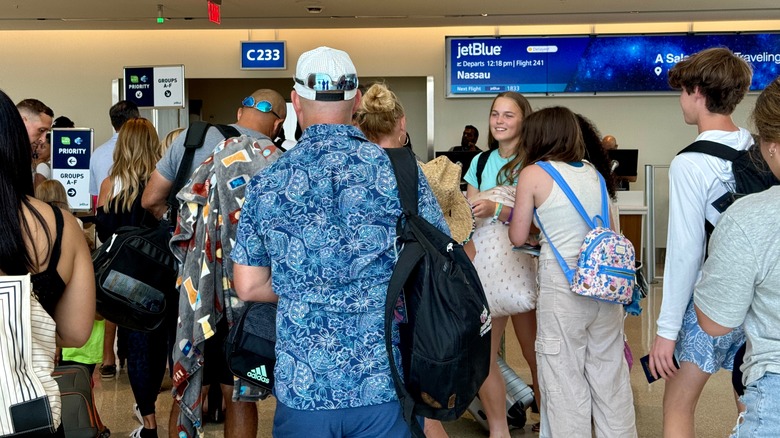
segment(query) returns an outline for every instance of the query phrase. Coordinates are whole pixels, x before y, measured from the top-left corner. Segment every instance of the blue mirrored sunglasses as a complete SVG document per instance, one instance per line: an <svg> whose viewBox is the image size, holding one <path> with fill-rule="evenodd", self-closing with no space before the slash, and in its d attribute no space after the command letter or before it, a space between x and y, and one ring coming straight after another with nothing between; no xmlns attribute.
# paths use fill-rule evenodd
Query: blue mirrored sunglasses
<svg viewBox="0 0 780 438"><path fill-rule="evenodd" d="M273 109L273 105L269 101L265 100L256 102L253 96L249 96L242 101L242 105L246 107L254 108L264 113L271 113L279 119L281 118Z"/></svg>
<svg viewBox="0 0 780 438"><path fill-rule="evenodd" d="M315 91L349 91L357 89L358 85L358 79L356 74L349 74L343 75L336 79L332 79L330 75L323 73L311 73L304 79L295 77L295 81Z"/></svg>

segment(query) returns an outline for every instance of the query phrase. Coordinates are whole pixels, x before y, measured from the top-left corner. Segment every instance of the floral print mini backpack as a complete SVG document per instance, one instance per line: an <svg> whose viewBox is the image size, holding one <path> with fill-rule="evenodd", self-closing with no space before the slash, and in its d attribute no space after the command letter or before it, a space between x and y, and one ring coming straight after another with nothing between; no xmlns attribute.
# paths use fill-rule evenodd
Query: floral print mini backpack
<svg viewBox="0 0 780 438"><path fill-rule="evenodd" d="M559 186L591 229L586 236L580 248L577 264L574 268L570 268L553 244L543 227L538 215L534 212L537 221L561 267L571 285L571 290L576 294L613 303L627 305L631 303L635 281L635 251L631 242L624 236L611 230L606 186L603 177L597 172L600 183L602 203L601 215L590 218L574 193L557 170L549 162L536 162L540 167L548 173Z"/></svg>

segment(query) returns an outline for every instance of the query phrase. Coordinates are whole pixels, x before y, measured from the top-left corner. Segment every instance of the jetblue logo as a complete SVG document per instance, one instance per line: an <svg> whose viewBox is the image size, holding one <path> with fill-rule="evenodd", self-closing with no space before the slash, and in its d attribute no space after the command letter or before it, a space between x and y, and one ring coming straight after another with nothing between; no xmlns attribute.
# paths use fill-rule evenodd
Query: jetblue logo
<svg viewBox="0 0 780 438"><path fill-rule="evenodd" d="M256 380L265 383L269 383L269 379L267 374L265 365L261 365L261 366L251 370L246 374L248 378Z"/></svg>
<svg viewBox="0 0 780 438"><path fill-rule="evenodd" d="M456 59L459 59L463 56L501 56L502 45L489 45L483 42L474 42L465 45L457 44Z"/></svg>

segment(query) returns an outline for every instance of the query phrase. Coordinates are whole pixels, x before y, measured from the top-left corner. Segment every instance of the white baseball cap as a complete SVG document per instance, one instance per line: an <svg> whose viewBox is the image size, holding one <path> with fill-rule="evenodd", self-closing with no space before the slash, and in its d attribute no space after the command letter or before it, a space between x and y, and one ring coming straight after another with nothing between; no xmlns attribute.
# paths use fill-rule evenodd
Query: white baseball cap
<svg viewBox="0 0 780 438"><path fill-rule="evenodd" d="M295 83L294 88L299 96L308 100L327 101L335 101L350 100L354 98L357 92L358 80L356 69L348 54L343 51L323 46L304 53L298 59L296 71L294 78Z"/></svg>

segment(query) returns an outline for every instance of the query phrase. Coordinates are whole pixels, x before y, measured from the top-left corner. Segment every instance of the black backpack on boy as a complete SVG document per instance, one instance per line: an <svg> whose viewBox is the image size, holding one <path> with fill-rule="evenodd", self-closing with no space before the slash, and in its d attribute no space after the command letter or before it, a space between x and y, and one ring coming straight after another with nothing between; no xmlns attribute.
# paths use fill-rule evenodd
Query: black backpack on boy
<svg viewBox="0 0 780 438"><path fill-rule="evenodd" d="M774 176L760 152L760 148L757 143L745 150L738 150L717 142L702 140L698 140L681 150L677 155L688 152L698 152L732 162L732 171L735 181L735 190L727 192L724 196L713 202L713 206L722 214L734 201L748 194L760 192L780 183ZM712 232L708 230L708 235Z"/></svg>
<svg viewBox="0 0 780 438"><path fill-rule="evenodd" d="M404 417L415 437L424 437L416 415L444 421L455 420L463 414L477 393L489 372L492 321L482 284L473 265L464 251L462 246L418 215L418 165L412 152L406 148L386 149L394 169L403 213L398 219L396 247L400 247L398 259L389 283L385 309L385 341L396 391L402 407ZM397 318L399 322L402 379L393 355L392 326Z"/></svg>

